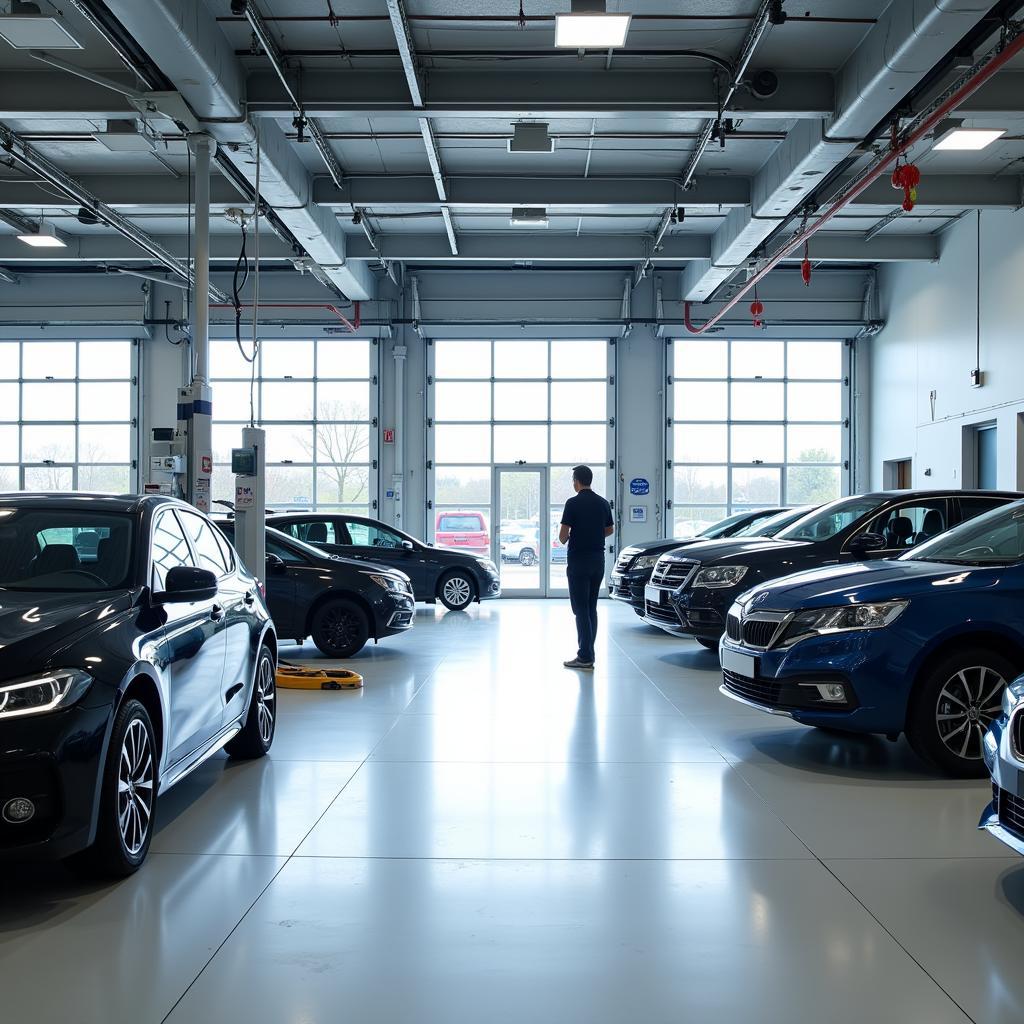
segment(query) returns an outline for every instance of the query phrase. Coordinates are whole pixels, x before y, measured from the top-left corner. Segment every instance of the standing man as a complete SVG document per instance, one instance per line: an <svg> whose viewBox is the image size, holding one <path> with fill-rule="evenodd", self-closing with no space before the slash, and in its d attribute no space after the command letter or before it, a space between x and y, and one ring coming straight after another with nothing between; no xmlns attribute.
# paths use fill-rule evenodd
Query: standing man
<svg viewBox="0 0 1024 1024"><path fill-rule="evenodd" d="M576 619L578 639L578 653L574 659L564 662L566 668L593 671L595 656L594 646L598 625L597 606L605 568L604 540L614 532L613 519L609 502L592 490L593 472L589 467L581 465L573 468L573 486L576 494L565 503L558 540L563 544L568 544L567 571L571 607Z"/></svg>

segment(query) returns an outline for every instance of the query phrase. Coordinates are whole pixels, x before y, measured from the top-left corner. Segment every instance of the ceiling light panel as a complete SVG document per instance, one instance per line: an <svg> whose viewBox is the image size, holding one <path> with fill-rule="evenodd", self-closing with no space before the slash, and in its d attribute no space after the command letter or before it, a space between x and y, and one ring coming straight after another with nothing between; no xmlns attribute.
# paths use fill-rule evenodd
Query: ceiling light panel
<svg viewBox="0 0 1024 1024"><path fill-rule="evenodd" d="M980 151L1007 133L1005 129L957 128L948 132L933 145L933 150L940 151Z"/></svg>
<svg viewBox="0 0 1024 1024"><path fill-rule="evenodd" d="M0 37L16 49L82 49L81 45L64 26L59 18L36 14L11 14L0 16Z"/></svg>
<svg viewBox="0 0 1024 1024"><path fill-rule="evenodd" d="M622 47L625 43L631 18L630 14L560 14L556 15L555 46L561 48L584 49L608 49Z"/></svg>

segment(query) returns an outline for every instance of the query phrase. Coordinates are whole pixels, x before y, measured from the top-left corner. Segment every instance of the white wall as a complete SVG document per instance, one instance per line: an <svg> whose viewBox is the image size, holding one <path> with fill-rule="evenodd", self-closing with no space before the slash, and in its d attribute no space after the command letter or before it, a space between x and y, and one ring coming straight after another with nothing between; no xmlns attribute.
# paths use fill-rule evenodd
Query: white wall
<svg viewBox="0 0 1024 1024"><path fill-rule="evenodd" d="M962 486L966 469L962 432L970 425L995 421L998 429L998 486L1024 490L1024 457L1020 435L1020 417L1024 410L1024 356L1021 325L1024 294L1024 211L981 214L980 365L984 373L984 387L972 389L969 376L974 367L977 327L978 218L972 211L945 234L938 264L891 264L880 270L881 311L887 327L871 341L870 394L870 458L872 486L884 486L883 464L887 460L912 458L914 487Z"/></svg>

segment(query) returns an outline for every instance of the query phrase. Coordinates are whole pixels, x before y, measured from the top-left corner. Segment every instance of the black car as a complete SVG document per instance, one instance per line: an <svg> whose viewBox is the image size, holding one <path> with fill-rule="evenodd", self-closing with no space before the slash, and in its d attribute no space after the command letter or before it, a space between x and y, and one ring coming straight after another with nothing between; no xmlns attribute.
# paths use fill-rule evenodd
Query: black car
<svg viewBox="0 0 1024 1024"><path fill-rule="evenodd" d="M644 620L675 635L692 636L708 648L716 647L725 629L727 611L737 595L761 583L812 567L848 564L876 558L892 558L959 523L1021 497L1018 493L987 491L914 491L900 490L842 498L820 507L772 537L703 542L659 559L646 590Z"/></svg>
<svg viewBox="0 0 1024 1024"><path fill-rule="evenodd" d="M274 738L276 634L257 580L244 569L229 543L206 517L181 501L159 496L121 498L57 494L0 496L0 852L9 856L67 858L94 873L117 877L137 871L149 850L157 797L223 747L232 757L261 757Z"/></svg>
<svg viewBox="0 0 1024 1024"><path fill-rule="evenodd" d="M387 566L342 558L269 527L266 532L266 597L279 637L301 643L309 635L322 653L332 658L348 658L360 651L371 636L375 641L409 630L414 624L415 604L408 576ZM233 522L222 522L222 529L233 539Z"/></svg>
<svg viewBox="0 0 1024 1024"><path fill-rule="evenodd" d="M610 598L630 604L638 615L645 615L645 587L660 556L670 551L705 540L738 536L765 535L759 531L770 524L777 532L808 510L804 509L765 508L737 513L714 524L695 536L687 539L674 538L654 540L631 545L621 550L610 577L608 586Z"/></svg>
<svg viewBox="0 0 1024 1024"><path fill-rule="evenodd" d="M399 530L374 519L338 513L297 512L268 515L268 524L292 537L346 558L369 561L399 570L410 578L416 600L428 602L439 600L449 609L461 610L474 601L501 597L499 572L491 559L463 552L430 546Z"/></svg>

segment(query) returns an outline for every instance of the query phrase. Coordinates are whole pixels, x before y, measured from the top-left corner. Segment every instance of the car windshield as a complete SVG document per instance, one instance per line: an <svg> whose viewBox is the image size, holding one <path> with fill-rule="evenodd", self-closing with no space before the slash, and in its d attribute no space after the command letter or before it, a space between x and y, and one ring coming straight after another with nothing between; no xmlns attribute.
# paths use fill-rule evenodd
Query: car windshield
<svg viewBox="0 0 1024 1024"><path fill-rule="evenodd" d="M473 515L447 515L442 517L438 527L439 531L456 532L480 532L482 529L480 519Z"/></svg>
<svg viewBox="0 0 1024 1024"><path fill-rule="evenodd" d="M830 540L865 516L877 510L881 502L877 499L861 497L853 497L833 501L800 518L790 526L775 534L775 539L814 542Z"/></svg>
<svg viewBox="0 0 1024 1024"><path fill-rule="evenodd" d="M0 508L0 589L19 591L75 592L102 591L128 586L134 546L134 518L128 514L97 512L49 506L45 508Z"/></svg>
<svg viewBox="0 0 1024 1024"><path fill-rule="evenodd" d="M749 511L735 514L717 522L695 535L702 539L713 539L725 536L733 536L738 523L743 523L751 516ZM755 518L754 522L762 521Z"/></svg>
<svg viewBox="0 0 1024 1024"><path fill-rule="evenodd" d="M733 536L739 537L773 537L783 530L805 516L812 511L812 507L808 506L801 509L782 511L766 519L759 520Z"/></svg>
<svg viewBox="0 0 1024 1024"><path fill-rule="evenodd" d="M1024 502L1017 502L991 511L956 527L920 545L903 556L901 560L935 562L976 566L1013 564L1024 561Z"/></svg>

